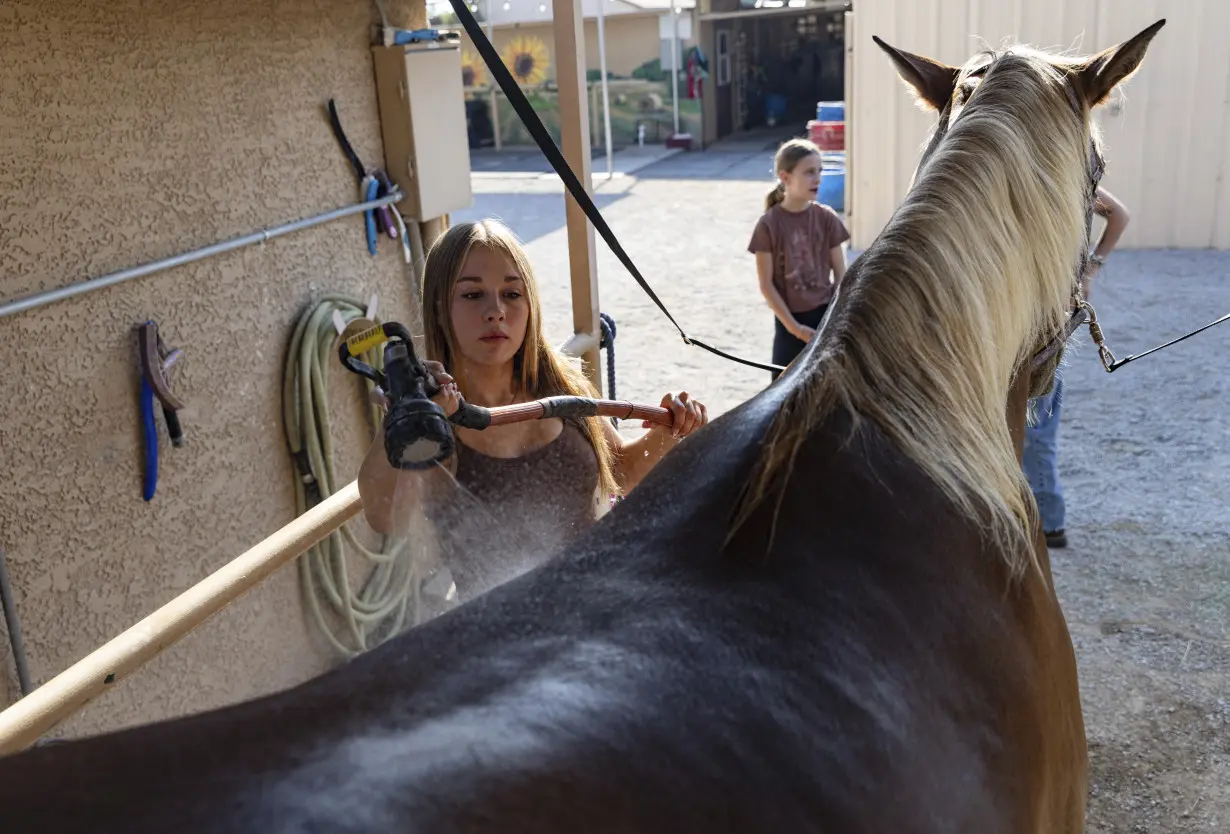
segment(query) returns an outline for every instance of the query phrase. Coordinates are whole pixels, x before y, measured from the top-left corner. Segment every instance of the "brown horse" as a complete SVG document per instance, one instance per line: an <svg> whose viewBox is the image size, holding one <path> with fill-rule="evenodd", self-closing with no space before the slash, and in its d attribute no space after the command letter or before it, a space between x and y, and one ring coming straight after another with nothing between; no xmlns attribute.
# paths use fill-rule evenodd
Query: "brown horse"
<svg viewBox="0 0 1230 834"><path fill-rule="evenodd" d="M1026 398L1048 386L1057 359L1034 371L1030 357L1064 328L1088 234L1086 222L1100 157L1088 112L1137 67L1160 22L1124 44L1083 61L1017 47L981 54L956 69L885 47L922 102L940 111L938 128L907 197L875 244L854 264L816 339L778 383L685 442L586 537L544 565L297 688L235 707L32 751L0 762L0 804L5 832L629 832L800 831L833 832L1077 832L1083 828L1086 758L1074 656L1018 461Z"/></svg>

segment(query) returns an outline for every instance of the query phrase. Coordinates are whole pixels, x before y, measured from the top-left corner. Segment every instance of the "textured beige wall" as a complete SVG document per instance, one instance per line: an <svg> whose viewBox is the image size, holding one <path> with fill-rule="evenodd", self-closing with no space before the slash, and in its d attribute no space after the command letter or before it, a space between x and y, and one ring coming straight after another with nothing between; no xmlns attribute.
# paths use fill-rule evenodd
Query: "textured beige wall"
<svg viewBox="0 0 1230 834"><path fill-rule="evenodd" d="M280 399L283 356L293 323L307 304L327 291L381 295L381 315L406 317L411 293L399 251L386 239L375 261L367 254L361 218L352 218L0 320L0 476L0 540L7 552L34 676L43 682L293 518L292 471L282 431ZM0 7L0 300L55 287L352 203L358 194L354 176L331 136L322 105L333 95L356 151L367 165L383 164L369 41L375 7L359 0L193 0L157 4L142 0L5 0ZM201 710L297 683L334 662L303 618L294 568L282 572L64 725L59 734L74 735ZM171 450L162 426L159 491L150 505L141 500L141 443L133 326L151 316L186 355L175 381L189 408L181 413L187 446ZM348 379L341 381L333 410L348 468L356 467L366 427L356 402L360 389ZM0 624L0 706L18 695L6 636ZM410 24L408 3L385 3Z"/></svg>

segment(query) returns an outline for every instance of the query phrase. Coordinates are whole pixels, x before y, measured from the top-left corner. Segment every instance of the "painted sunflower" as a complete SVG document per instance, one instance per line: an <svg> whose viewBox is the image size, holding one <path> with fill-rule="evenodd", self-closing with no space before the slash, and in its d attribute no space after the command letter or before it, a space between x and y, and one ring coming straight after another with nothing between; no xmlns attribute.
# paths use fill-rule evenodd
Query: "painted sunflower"
<svg viewBox="0 0 1230 834"><path fill-rule="evenodd" d="M487 86L487 72L486 67L480 56L468 50L463 50L461 57L461 66L463 86L467 88Z"/></svg>
<svg viewBox="0 0 1230 834"><path fill-rule="evenodd" d="M549 64L549 53L546 46L540 39L530 36L517 36L505 48L501 57L510 72L521 85L536 86L546 81Z"/></svg>

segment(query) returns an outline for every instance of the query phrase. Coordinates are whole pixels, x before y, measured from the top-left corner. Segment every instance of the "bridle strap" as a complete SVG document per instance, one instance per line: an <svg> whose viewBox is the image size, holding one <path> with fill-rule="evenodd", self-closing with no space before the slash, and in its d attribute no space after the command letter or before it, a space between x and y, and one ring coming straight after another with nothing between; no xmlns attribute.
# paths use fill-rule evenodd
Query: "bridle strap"
<svg viewBox="0 0 1230 834"><path fill-rule="evenodd" d="M1071 312L1067 321L1059 333L1034 355L1031 361L1031 372L1037 372L1060 351L1066 342L1084 322L1088 320L1088 313L1085 306L1078 306Z"/></svg>

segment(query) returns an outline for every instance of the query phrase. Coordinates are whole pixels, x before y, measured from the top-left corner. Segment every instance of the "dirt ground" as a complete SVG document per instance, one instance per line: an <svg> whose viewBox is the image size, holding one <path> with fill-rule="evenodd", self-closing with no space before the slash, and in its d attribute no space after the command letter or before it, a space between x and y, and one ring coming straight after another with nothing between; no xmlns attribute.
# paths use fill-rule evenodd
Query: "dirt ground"
<svg viewBox="0 0 1230 834"><path fill-rule="evenodd" d="M1230 385L1226 367L1230 334L1229 323L1107 375L1085 337L1066 369L1061 438L1061 470L1068 501L1069 548L1053 553L1054 574L1076 647L1090 754L1091 775L1088 832L1224 832L1230 829ZM761 147L684 154L598 186L598 204L638 265L685 330L712 343L761 361L769 358L772 316L757 294L753 260L745 248L767 188L772 155ZM1230 251L1123 251L1113 254L1091 293L1107 338L1119 355L1139 352L1230 311ZM685 344L599 240L600 307L616 319L617 395L655 403L665 391L689 390L720 414L765 386L768 374L734 365ZM476 205L453 220L499 215L523 237L543 286L548 328L557 344L572 333L562 189L551 177L486 173L476 180Z"/></svg>

